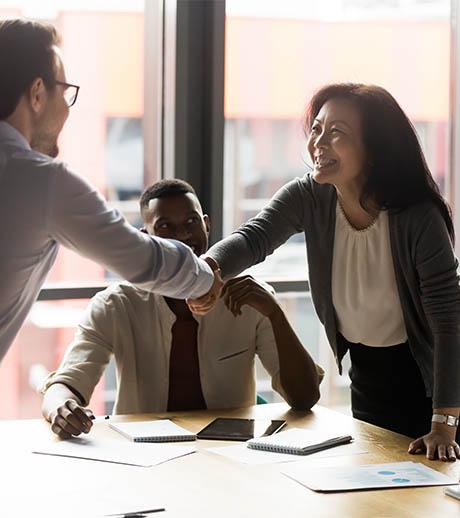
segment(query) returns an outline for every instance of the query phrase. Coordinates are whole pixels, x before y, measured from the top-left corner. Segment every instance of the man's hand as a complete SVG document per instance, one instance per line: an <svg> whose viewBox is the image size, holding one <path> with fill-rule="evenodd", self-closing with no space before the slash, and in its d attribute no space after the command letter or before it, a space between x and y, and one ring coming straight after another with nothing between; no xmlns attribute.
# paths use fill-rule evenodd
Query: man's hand
<svg viewBox="0 0 460 518"><path fill-rule="evenodd" d="M426 458L432 460L450 461L452 462L460 458L460 447L455 441L455 429L451 431L436 429L410 443L408 450L409 454L426 453Z"/></svg>
<svg viewBox="0 0 460 518"><path fill-rule="evenodd" d="M49 416L49 420L51 424L51 430L61 438L64 439L68 439L73 436L77 436L83 433L88 433L93 425L92 418L94 419L94 416L91 410L81 406L73 399L67 399L64 404L60 406L53 412Z"/></svg>
<svg viewBox="0 0 460 518"><path fill-rule="evenodd" d="M281 309L280 308L274 296L261 284L249 275L245 275L228 281L224 286L222 294L226 305L234 316L241 315L241 308L244 304L251 306L266 317L270 318Z"/></svg>
<svg viewBox="0 0 460 518"><path fill-rule="evenodd" d="M216 262L211 257L202 257L210 266L214 273L214 281L210 291L206 294L196 299L187 299L186 301L192 313L199 315L203 315L209 312L215 305L220 296L223 285L224 284L221 277L221 272Z"/></svg>

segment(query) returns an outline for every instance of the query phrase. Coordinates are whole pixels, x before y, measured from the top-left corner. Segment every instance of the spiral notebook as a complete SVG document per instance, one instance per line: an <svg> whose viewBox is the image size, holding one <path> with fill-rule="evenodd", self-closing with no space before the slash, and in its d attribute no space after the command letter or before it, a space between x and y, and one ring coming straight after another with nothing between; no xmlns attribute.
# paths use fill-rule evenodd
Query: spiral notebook
<svg viewBox="0 0 460 518"><path fill-rule="evenodd" d="M251 439L246 442L248 448L273 452L301 455L306 455L351 442L353 439L350 435L336 436L329 434L314 432L309 430L293 428L270 436Z"/></svg>
<svg viewBox="0 0 460 518"><path fill-rule="evenodd" d="M196 440L196 435L167 419L159 420L131 422L109 423L109 426L127 438L135 442L165 442L188 441Z"/></svg>

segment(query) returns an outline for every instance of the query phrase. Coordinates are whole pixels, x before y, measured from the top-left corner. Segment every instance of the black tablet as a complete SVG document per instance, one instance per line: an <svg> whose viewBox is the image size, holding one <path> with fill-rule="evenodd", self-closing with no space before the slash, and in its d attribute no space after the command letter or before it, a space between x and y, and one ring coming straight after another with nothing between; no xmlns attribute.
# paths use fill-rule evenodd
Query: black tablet
<svg viewBox="0 0 460 518"><path fill-rule="evenodd" d="M198 439L203 439L239 441L245 441L257 437L267 436L275 433L282 429L287 422L283 420L257 419L227 418L217 418L196 434Z"/></svg>

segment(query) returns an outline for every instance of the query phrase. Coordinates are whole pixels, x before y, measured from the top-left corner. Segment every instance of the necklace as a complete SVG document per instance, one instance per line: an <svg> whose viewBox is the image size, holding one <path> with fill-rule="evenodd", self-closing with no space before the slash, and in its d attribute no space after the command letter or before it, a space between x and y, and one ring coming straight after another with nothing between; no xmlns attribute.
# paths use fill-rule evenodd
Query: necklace
<svg viewBox="0 0 460 518"><path fill-rule="evenodd" d="M380 214L380 210L374 218L370 223L370 224L365 227L361 229L357 229L349 220L340 202L339 198L337 198L337 205L340 211L340 212L348 225L353 231L359 233L363 233L369 231L376 223L379 217Z"/></svg>

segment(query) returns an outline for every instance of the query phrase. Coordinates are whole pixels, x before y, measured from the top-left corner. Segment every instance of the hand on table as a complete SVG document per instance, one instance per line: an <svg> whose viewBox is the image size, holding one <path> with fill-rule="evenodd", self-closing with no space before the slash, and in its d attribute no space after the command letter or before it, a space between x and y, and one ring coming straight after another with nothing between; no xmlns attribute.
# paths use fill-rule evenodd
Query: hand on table
<svg viewBox="0 0 460 518"><path fill-rule="evenodd" d="M460 459L460 446L455 441L455 434L449 431L439 430L432 430L431 432L416 440L410 443L408 450L410 454L426 453L426 458L432 460L438 459L445 462L446 461L454 462L457 458Z"/></svg>
<svg viewBox="0 0 460 518"><path fill-rule="evenodd" d="M196 299L187 299L186 301L192 313L199 315L203 315L209 312L215 305L220 296L223 285L224 284L221 277L221 271L215 261L209 257L202 257L211 267L214 273L214 282L209 292L202 296Z"/></svg>
<svg viewBox="0 0 460 518"><path fill-rule="evenodd" d="M222 293L225 303L234 316L241 315L241 307L244 305L249 305L265 316L269 318L280 308L274 296L261 284L249 275L240 277L229 280L224 287Z"/></svg>
<svg viewBox="0 0 460 518"><path fill-rule="evenodd" d="M90 419L95 417L90 409L82 407L74 399L67 399L65 403L57 408L49 417L51 425L51 430L61 438L64 439L68 439L73 436L77 436L83 433L88 433L93 425L92 419Z"/></svg>

